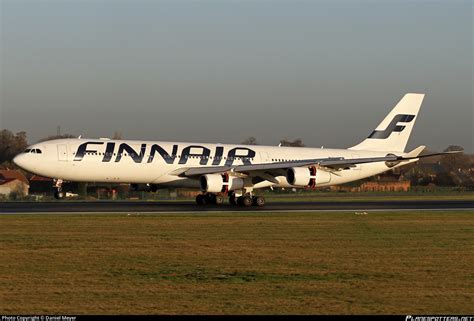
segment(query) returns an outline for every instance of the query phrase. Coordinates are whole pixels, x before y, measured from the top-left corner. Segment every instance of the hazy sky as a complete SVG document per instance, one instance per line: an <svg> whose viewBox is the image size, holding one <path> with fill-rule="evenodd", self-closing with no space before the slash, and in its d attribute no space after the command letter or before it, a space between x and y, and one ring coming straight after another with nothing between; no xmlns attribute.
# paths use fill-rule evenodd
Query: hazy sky
<svg viewBox="0 0 474 321"><path fill-rule="evenodd" d="M55 132L58 125L67 133L89 137L109 137L120 130L125 138L159 140L235 143L254 135L260 143L277 145L280 138L300 138L309 146L348 147L357 143L367 136L406 92L422 92L427 94L408 147L424 144L438 150L457 143L473 153L473 2L468 0L424 1L224 1L115 1L44 1L0 0L1 18L1 74L0 127L16 131L27 131L30 143Z"/></svg>

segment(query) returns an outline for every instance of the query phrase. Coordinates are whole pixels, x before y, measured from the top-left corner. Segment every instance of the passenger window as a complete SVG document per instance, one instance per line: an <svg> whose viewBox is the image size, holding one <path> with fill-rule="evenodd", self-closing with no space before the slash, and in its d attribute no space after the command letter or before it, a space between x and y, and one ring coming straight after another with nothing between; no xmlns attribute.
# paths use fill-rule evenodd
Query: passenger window
<svg viewBox="0 0 474 321"><path fill-rule="evenodd" d="M42 151L40 149L36 149L36 153L38 154L42 154Z"/></svg>

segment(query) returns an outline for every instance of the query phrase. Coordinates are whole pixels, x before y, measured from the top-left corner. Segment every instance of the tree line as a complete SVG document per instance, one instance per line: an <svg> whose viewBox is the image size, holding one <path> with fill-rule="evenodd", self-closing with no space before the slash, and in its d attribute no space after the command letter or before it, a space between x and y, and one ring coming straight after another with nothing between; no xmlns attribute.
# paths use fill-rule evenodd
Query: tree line
<svg viewBox="0 0 474 321"><path fill-rule="evenodd" d="M305 145L302 140L298 138L294 140L290 140L286 138L280 140L279 146L292 147L305 147ZM250 136L242 141L241 144L248 145L259 145L259 144L257 140L254 136Z"/></svg>
<svg viewBox="0 0 474 321"><path fill-rule="evenodd" d="M435 161L427 159L423 159L417 164L409 165L401 168L402 173L416 185L423 185L431 182L440 185L466 185L470 186L474 185L472 178L472 171L474 167L472 156L464 154L453 154L441 156ZM15 133L3 128L0 132L0 169L10 168L11 169L18 169L12 161L15 156L25 150L28 145L27 134L23 131ZM301 139L292 140L285 138L280 140L279 146L300 147L306 147ZM55 139L64 138L74 138L74 135L66 134L62 135L53 135L40 139L39 142ZM247 145L259 145L258 141L253 135L240 142ZM461 146L452 145L445 149L445 151L454 150L462 150ZM116 131L113 136L116 139L122 139L122 134ZM437 174L432 172L438 168ZM429 164L433 166L425 166Z"/></svg>

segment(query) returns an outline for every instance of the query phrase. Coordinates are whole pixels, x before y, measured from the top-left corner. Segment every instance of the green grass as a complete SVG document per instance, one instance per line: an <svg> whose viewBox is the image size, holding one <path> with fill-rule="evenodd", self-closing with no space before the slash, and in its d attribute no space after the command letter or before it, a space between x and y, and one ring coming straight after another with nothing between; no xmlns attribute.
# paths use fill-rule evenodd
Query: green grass
<svg viewBox="0 0 474 321"><path fill-rule="evenodd" d="M267 193L265 195L267 201L276 202L282 201L291 202L311 201L324 202L341 202L364 201L419 201L442 200L474 200L474 192L470 191L450 192L442 191L444 192L357 192L359 193L353 192L310 192L288 193L283 194Z"/></svg>
<svg viewBox="0 0 474 321"><path fill-rule="evenodd" d="M0 217L0 314L79 314L86 313L181 314L262 313L279 314L373 313L416 314L472 314L474 310L474 210L438 212L370 212L366 215L356 215L352 212L310 213L265 213L134 215L4 215Z"/></svg>

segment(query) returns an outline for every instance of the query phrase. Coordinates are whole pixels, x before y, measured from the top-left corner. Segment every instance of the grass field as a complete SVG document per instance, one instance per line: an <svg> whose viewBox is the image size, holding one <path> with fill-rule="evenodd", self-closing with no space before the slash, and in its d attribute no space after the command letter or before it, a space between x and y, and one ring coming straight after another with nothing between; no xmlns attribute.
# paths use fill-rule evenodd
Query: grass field
<svg viewBox="0 0 474 321"><path fill-rule="evenodd" d="M249 314L358 314L362 313L431 314L474 314L474 211L424 212L370 212L366 215L356 215L352 212L298 213L185 214L161 215L0 215L0 314L110 314L226 314L230 313Z"/></svg>
<svg viewBox="0 0 474 321"><path fill-rule="evenodd" d="M365 201L420 201L443 200L474 200L474 193L471 191L461 191L459 192L378 192L341 193L333 192L313 192L291 193L283 193L281 194L269 192L265 193L266 200L272 202L284 201L289 202L313 201L322 202L342 202Z"/></svg>

